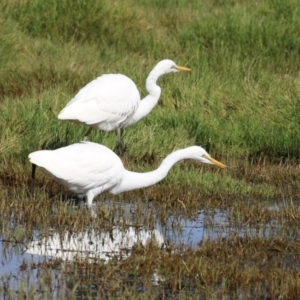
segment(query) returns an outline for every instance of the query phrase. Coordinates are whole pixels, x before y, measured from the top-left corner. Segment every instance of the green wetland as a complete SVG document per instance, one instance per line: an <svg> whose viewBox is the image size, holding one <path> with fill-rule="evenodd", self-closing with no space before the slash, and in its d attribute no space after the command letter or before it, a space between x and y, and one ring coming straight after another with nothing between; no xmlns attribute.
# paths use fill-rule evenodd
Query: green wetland
<svg viewBox="0 0 300 300"><path fill-rule="evenodd" d="M299 35L300 21L299 0L232 1L214 0L189 1L185 0L148 1L142 0L110 1L48 0L1 0L0 5L0 287L1 299L300 299L300 170L299 166L300 148L300 81L299 77L300 41ZM27 154L40 149L54 149L80 141L87 130L85 126L58 120L57 115L70 99L87 83L103 73L124 73L137 84L142 96L146 96L145 79L156 63L165 58L173 59L177 64L193 69L190 74L171 74L161 77L158 82L163 91L158 104L148 116L125 130L123 135L126 151L122 158L126 169L143 172L155 169L166 155L177 149L200 144L216 159L227 165L224 170L192 161L183 161L176 165L162 182L151 187L114 196L104 193L95 199L93 208L97 218L92 218L90 211L74 199L74 195L38 170L34 198L29 195L31 169ZM114 149L117 141L116 133L93 131L88 139Z"/></svg>

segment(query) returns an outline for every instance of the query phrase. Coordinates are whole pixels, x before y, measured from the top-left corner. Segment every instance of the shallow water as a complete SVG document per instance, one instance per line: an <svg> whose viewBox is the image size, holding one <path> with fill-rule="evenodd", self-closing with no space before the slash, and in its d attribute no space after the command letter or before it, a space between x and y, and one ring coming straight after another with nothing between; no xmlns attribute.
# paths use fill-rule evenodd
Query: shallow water
<svg viewBox="0 0 300 300"><path fill-rule="evenodd" d="M18 291L25 281L25 295L30 287L34 287L39 295L44 293L48 298L50 294L54 299L59 297L62 287L60 268L61 261L70 263L74 260L87 259L91 262L106 263L113 258L121 261L130 255L131 248L138 243L145 244L151 240L156 242L162 248L166 245L171 244L175 245L174 249L195 248L203 241L208 239L225 238L231 235L269 237L275 235L277 230L276 224L270 223L258 228L245 224L238 226L230 221L230 210L200 210L191 218L170 215L162 222L157 222L153 228L144 228L140 226L129 226L124 229L117 226L108 231L97 232L90 228L86 231L67 233L61 235L53 230L46 238L38 231L33 232L34 241L23 244L18 244L11 240L6 240L6 236L0 235L0 274L1 280L0 293L5 294L6 290ZM133 203L114 203L114 209L125 216L130 224L130 219L134 218L137 205ZM40 263L53 263L59 259L58 267L49 269L40 267ZM41 282L41 274L49 276L51 285ZM139 206L147 214L150 204ZM100 203L103 207L112 205L108 200L104 203Z"/></svg>

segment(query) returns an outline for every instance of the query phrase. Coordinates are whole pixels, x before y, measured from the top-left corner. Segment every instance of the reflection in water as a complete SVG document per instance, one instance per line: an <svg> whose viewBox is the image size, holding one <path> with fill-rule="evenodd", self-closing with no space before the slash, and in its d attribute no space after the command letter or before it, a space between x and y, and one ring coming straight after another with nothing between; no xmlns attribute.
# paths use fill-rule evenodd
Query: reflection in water
<svg viewBox="0 0 300 300"><path fill-rule="evenodd" d="M32 232L37 240L26 245L26 249L22 244L17 244L12 241L7 241L4 236L0 236L0 291L6 289L18 290L25 281L27 287L33 286L39 288L41 273L50 271L51 282L49 286L56 300L55 292L61 291L60 287L62 274L59 268L49 269L39 267L39 263L52 261L59 259L70 261L77 258L100 263L107 262L114 257L120 260L129 256L133 246L139 243L144 245L150 241L155 241L160 246L170 243L186 248L190 247L197 248L199 243L207 239L225 238L231 235L270 237L278 234L278 226L271 222L260 227L234 221L229 210L201 210L192 218L187 219L181 216L177 216L171 213L163 218L159 213L160 206L156 207L149 202L144 205L133 203L118 203L109 201L101 204L104 211L108 205L113 210L116 223L121 220L120 224L131 224L123 229L116 227L109 231L100 232L90 229L61 235L56 232L46 237L41 237L42 232ZM157 223L154 230L149 230L131 225L138 224L136 210L139 210L140 222L146 225L150 215Z"/></svg>
<svg viewBox="0 0 300 300"><path fill-rule="evenodd" d="M62 236L60 234L56 233L39 241L32 242L28 247L26 252L30 254L37 255L48 256L58 258L65 260L92 258L107 261L113 257L126 258L128 255L129 251L135 244L140 243L144 245L151 241L155 241L160 246L164 244L164 239L161 233L157 229L151 230L139 229L132 227L123 230L118 227L114 227L111 231L107 232L84 231L73 233L72 234L68 233Z"/></svg>
<svg viewBox="0 0 300 300"><path fill-rule="evenodd" d="M66 291L60 286L65 280L60 271L60 267L52 267L48 268L42 267L43 263L53 263L53 259L61 259L64 261L69 262L74 259L87 259L91 262L107 262L113 258L124 259L130 255L131 250L134 245L140 244L144 245L151 241L155 242L160 246L164 244L164 239L161 233L157 229L151 230L140 229L135 227L129 227L123 230L115 226L111 231L97 232L93 230L76 232L71 234L67 233L61 236L57 233L33 242L29 243L25 250L23 245L17 244L12 241L7 241L4 236L0 236L0 293L6 300L1 291L10 290L18 291L21 287L27 295L33 285L37 291L50 293L52 299L61 299L57 295L62 292L65 296ZM43 276L50 276L51 280L51 284L44 285L42 280ZM153 273L153 284L159 281ZM41 262L41 267L38 266Z"/></svg>

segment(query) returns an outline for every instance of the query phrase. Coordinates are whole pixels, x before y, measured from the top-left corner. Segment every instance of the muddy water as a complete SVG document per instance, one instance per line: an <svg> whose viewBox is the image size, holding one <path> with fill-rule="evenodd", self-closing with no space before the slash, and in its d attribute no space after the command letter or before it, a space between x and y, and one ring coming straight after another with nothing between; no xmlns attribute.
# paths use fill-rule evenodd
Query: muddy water
<svg viewBox="0 0 300 300"><path fill-rule="evenodd" d="M46 299L50 294L52 298L60 298L62 283L60 267L61 260L70 263L75 259L87 259L93 262L106 263L113 258L123 260L130 255L130 249L137 243L145 244L151 240L155 240L162 249L165 245L172 244L181 249L190 247L195 248L202 241L221 237L225 238L232 234L242 236L262 236L269 237L276 234L276 226L271 222L262 228L254 228L246 224L238 227L230 222L230 210L200 210L191 218L178 217L170 215L162 222L157 222L153 228L144 228L140 226L129 226L124 229L114 226L110 231L96 232L91 227L86 231L71 233L61 235L54 231L45 238L39 231L33 232L34 241L21 244L17 244L12 240L6 240L5 236L0 236L0 273L1 279L0 294L4 294L8 290L17 292L22 288L27 295L29 288L34 288L37 294L45 294ZM135 217L137 205L130 203L114 203L114 208L122 212L127 218L130 225L130 219ZM60 260L57 268L48 269L41 267L39 263L51 263ZM45 275L48 279L48 283L40 280ZM111 205L110 201L106 201L103 207ZM146 205L141 209L146 211L150 208Z"/></svg>

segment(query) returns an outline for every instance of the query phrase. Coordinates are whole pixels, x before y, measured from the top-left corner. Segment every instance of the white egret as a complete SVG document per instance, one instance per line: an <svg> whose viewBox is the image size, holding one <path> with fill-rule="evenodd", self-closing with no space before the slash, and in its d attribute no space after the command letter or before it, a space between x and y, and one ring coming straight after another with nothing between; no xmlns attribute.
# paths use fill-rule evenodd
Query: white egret
<svg viewBox="0 0 300 300"><path fill-rule="evenodd" d="M150 172L142 173L132 172L125 169L121 160L112 150L102 145L91 142L81 142L54 150L41 150L29 154L29 159L33 166L32 182L34 182L34 169L36 165L42 168L44 172L50 174L57 181L79 196L79 198L86 197L88 207L91 207L94 197L105 191L108 191L113 194L118 194L127 191L147 187L155 184L165 178L173 165L177 162L184 159L192 159L197 160L203 163L214 164L221 168L225 168L225 165L212 158L202 147L197 146L193 146L173 152L167 156L156 170ZM33 183L30 190L33 195Z"/></svg>
<svg viewBox="0 0 300 300"><path fill-rule="evenodd" d="M161 88L155 83L161 75L167 74L173 72L184 71L188 72L192 69L178 66L172 60L166 59L159 62L150 73L146 81L146 88L149 94L140 102L140 94L134 82L126 76L121 74L105 74L97 78L89 83L78 92L75 96L58 115L58 119L74 121L88 125L90 128L86 134L86 137L90 132L93 127L94 128L106 131L118 130L118 139L119 147L121 147L121 129L135 123L147 115L154 107L157 103L161 94Z"/></svg>

